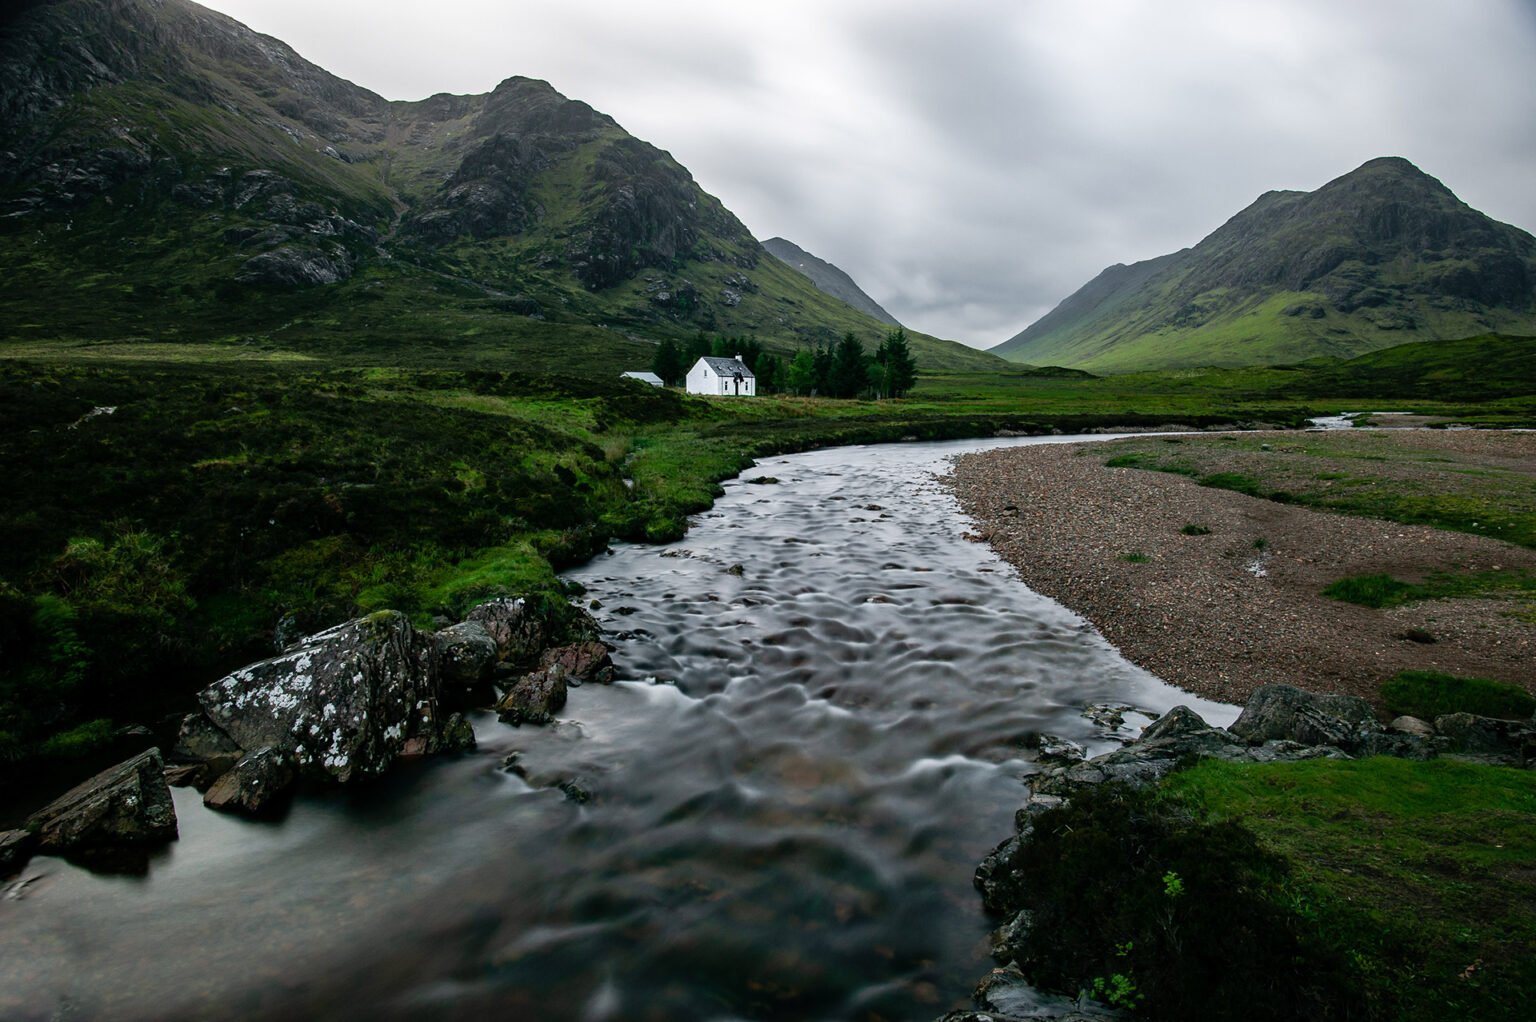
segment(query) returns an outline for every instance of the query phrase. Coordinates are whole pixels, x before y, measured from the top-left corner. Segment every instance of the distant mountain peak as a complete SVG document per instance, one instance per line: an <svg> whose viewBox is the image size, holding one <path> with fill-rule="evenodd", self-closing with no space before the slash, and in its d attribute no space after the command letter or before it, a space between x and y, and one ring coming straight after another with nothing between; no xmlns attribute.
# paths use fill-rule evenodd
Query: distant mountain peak
<svg viewBox="0 0 1536 1022"><path fill-rule="evenodd" d="M1472 210L1447 187L1403 157L1376 158L1312 191L1268 191L1192 248L1128 267L1112 266L1028 329L991 351L1011 359L1036 364L1059 364L1101 371L1210 364L1235 365L1298 361L1317 355L1353 355L1411 341L1459 338L1501 329L1530 333L1536 326L1536 237Z"/></svg>
<svg viewBox="0 0 1536 1022"><path fill-rule="evenodd" d="M784 238L775 237L762 242L763 247L773 256L807 277L820 290L831 295L889 325L900 326L898 321L858 286L852 277L835 265L819 258Z"/></svg>

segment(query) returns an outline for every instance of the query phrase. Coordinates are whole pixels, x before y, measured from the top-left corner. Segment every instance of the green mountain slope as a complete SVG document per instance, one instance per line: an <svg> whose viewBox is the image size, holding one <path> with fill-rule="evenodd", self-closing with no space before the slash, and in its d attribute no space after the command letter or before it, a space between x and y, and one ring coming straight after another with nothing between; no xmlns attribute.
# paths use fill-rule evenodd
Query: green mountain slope
<svg viewBox="0 0 1536 1022"><path fill-rule="evenodd" d="M1133 265L1111 267L1026 330L991 351L1015 361L1073 366L1098 371L1285 363L1320 356L1345 357L1408 342L1456 338L1495 331L1529 333L1536 325L1536 237L1472 210L1440 183L1399 157L1374 160L1313 192L1269 192L1194 247Z"/></svg>
<svg viewBox="0 0 1536 1022"><path fill-rule="evenodd" d="M803 274L821 290L891 326L900 326L899 322L872 298L844 271L835 265L819 258L786 239L775 237L762 242L763 247L770 254Z"/></svg>
<svg viewBox="0 0 1536 1022"><path fill-rule="evenodd" d="M9 283L0 299L0 337L11 343L148 340L385 352L390 346L515 344L534 336L545 349L560 342L549 326L586 327L584 357L606 347L630 369L647 342L699 332L752 335L781 352L853 331L872 347L885 325L824 293L765 253L740 221L665 152L629 135L612 119L538 81L511 77L490 94L394 103L327 73L282 43L186 0L54 0L11 11L0 31L0 271ZM951 342L913 335L913 350L928 368L983 369L999 360Z"/></svg>

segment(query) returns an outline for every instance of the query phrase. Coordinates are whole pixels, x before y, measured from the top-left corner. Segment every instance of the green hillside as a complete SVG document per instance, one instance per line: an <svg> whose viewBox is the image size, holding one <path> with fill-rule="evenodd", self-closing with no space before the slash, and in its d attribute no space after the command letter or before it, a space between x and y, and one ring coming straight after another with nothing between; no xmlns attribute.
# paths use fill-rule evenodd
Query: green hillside
<svg viewBox="0 0 1536 1022"><path fill-rule="evenodd" d="M1015 361L1114 372L1207 365L1234 366L1295 362L1315 357L1346 357L1415 341L1448 340L1496 331L1527 334L1536 328L1536 238L1468 208L1444 186L1403 159L1377 159L1311 193L1269 192L1193 248L1132 265L1111 267L1026 330L991 351Z"/></svg>

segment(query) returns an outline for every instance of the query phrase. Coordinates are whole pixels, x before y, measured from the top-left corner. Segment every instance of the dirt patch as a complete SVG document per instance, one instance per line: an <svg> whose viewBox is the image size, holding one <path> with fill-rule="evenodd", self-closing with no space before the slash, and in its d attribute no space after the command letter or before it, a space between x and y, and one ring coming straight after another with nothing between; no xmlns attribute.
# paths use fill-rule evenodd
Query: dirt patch
<svg viewBox="0 0 1536 1022"><path fill-rule="evenodd" d="M1434 670L1515 682L1536 693L1536 625L1516 615L1523 605L1498 599L1441 599L1382 611L1345 604L1320 596L1323 588L1342 577L1383 573L1414 583L1437 571L1536 570L1536 551L1484 537L1314 510L1207 487L1179 475L1103 465L1109 453L1103 445L1077 444L1014 448L960 457L950 481L967 513L998 552L1017 568L1027 585L1084 615L1130 659L1181 688L1211 698L1240 703L1260 684L1290 683L1315 691L1351 693L1379 702L1379 683L1403 669ZM1391 442L1451 455L1536 465L1536 435L1434 431L1395 433ZM1297 433L1276 433L1264 438L1277 445L1296 442ZM1405 638L1414 628L1435 638L1431 644ZM1205 534L1184 534L1186 525L1210 530Z"/></svg>

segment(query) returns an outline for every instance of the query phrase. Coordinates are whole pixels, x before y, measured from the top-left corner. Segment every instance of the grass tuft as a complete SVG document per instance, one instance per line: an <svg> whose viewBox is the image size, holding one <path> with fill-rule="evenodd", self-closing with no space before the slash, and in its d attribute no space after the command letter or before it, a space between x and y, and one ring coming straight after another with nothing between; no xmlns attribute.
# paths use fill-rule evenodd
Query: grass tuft
<svg viewBox="0 0 1536 1022"><path fill-rule="evenodd" d="M1461 712L1502 719L1527 719L1536 713L1536 698L1519 686L1486 679L1460 677L1432 671L1403 671L1383 684L1381 693L1388 709L1393 715L1407 715L1430 721L1441 715Z"/></svg>

